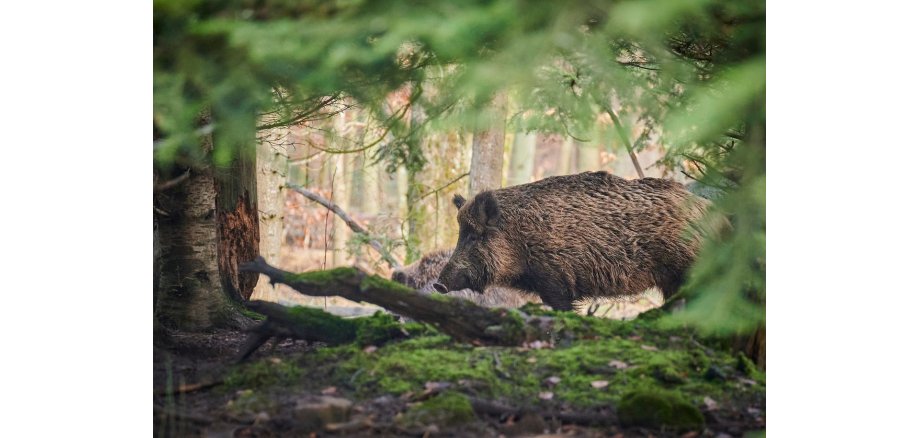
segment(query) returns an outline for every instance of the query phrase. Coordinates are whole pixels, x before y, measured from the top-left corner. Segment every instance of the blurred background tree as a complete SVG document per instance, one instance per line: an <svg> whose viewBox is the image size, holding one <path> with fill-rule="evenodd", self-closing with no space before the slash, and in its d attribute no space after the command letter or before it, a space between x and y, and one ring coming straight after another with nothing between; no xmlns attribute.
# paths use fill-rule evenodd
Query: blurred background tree
<svg viewBox="0 0 920 438"><path fill-rule="evenodd" d="M257 175L257 149L292 133L316 147L295 158L281 147L275 154L309 162L312 153L344 157L330 176L291 166L283 170L287 181L329 180L337 203L354 206L400 201L399 238L382 237L402 251L406 263L416 259L425 243L426 224L451 223L446 205L426 210L423 202L440 200L437 189L459 190L458 179L467 171L471 190L552 175L534 167L522 177L523 156L533 153L532 136L555 136L559 174L589 169L591 160L620 153L621 175L628 169L641 177L653 164L659 173L693 181L691 187L714 198L713 215L727 215L733 224L707 242L687 285L688 305L673 321L693 324L708 333L748 332L765 322L765 2L758 0L678 0L539 2L499 0L432 2L417 1L155 0L154 7L154 157L158 185L190 173L200 185L213 177L226 195L213 216L205 212L195 217L219 230L229 216L221 211L251 212L258 199L248 175ZM192 292L216 285L203 259L215 256L166 241L183 235L183 208L163 208L181 198L172 188L157 192L155 222L161 241L155 248L169 267L160 264L155 305L162 321L182 320L169 309L182 309L190 296L208 296L213 304L251 293L251 279L222 280L224 294ZM258 224L218 250L217 258L245 255L259 245ZM664 148L656 162L641 164L643 151L654 146ZM392 196L372 201L367 186ZM236 275L226 262L220 264L220 277ZM238 176L229 183L220 178L228 167ZM434 231L434 240L445 247L454 243ZM353 196L335 192L347 180ZM322 142L308 141L322 131ZM424 212L435 211L434 221Z"/></svg>

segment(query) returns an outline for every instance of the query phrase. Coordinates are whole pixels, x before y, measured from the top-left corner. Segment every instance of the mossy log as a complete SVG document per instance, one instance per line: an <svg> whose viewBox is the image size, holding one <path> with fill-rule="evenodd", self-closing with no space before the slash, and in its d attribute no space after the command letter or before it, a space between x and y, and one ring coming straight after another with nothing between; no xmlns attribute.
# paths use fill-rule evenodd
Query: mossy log
<svg viewBox="0 0 920 438"><path fill-rule="evenodd" d="M247 359L251 354L272 337L292 338L324 343L330 346L341 345L357 341L363 344L379 345L394 339L405 338L410 334L392 316L383 314L360 318L346 319L327 313L322 310L308 307L290 307L271 302L261 301L250 301L245 304L249 310L266 316L266 320L253 329L251 335L241 350L237 358L238 362Z"/></svg>
<svg viewBox="0 0 920 438"><path fill-rule="evenodd" d="M550 340L553 318L525 315L516 310L499 308L489 309L481 307L469 301L444 295L429 295L418 292L399 283L368 274L356 268L344 268L295 274L272 267L259 257L252 262L240 264L243 271L256 272L266 275L272 283L286 284L301 293L310 296L338 296L354 301L371 303L403 316L422 322L432 324L444 333L460 341L481 345L495 345L514 346L537 340Z"/></svg>

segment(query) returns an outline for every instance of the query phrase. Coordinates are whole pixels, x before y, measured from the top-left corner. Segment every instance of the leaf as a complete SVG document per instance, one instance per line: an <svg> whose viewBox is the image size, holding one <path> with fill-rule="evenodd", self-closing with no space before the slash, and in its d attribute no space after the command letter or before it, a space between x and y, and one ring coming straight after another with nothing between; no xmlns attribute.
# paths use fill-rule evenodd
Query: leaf
<svg viewBox="0 0 920 438"><path fill-rule="evenodd" d="M640 348L647 351L656 351L658 350L657 347L648 345L641 345Z"/></svg>

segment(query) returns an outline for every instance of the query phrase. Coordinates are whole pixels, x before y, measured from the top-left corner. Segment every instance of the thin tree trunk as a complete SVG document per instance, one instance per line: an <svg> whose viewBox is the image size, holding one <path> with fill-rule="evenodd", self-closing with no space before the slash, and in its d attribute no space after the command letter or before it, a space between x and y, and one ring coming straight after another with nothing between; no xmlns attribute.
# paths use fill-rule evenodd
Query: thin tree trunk
<svg viewBox="0 0 920 438"><path fill-rule="evenodd" d="M567 175L572 173L571 164L574 145L574 140L570 137L566 136L564 139L560 149L558 171L557 169L556 175Z"/></svg>
<svg viewBox="0 0 920 438"><path fill-rule="evenodd" d="M507 102L507 98L504 94L500 94L493 99L493 107L489 110L491 125L473 135L469 193L470 198L483 191L501 188L505 134L505 114Z"/></svg>
<svg viewBox="0 0 920 438"><path fill-rule="evenodd" d="M593 142L589 142L585 143L578 143L577 162L578 172L582 172L599 170L600 166L600 150L598 144Z"/></svg>
<svg viewBox="0 0 920 438"><path fill-rule="evenodd" d="M259 242L259 252L268 262L277 264L280 259L280 253L283 235L284 195L284 186L286 182L285 174L288 168L288 162L286 152L283 146L273 145L269 142L261 142L257 147L257 166L256 179L258 194L259 228L260 233ZM252 295L253 299L272 301L277 301L274 286L268 283L264 278L260 278Z"/></svg>
<svg viewBox="0 0 920 438"><path fill-rule="evenodd" d="M509 167L508 186L530 183L533 172L534 159L536 151L536 143L537 135L534 133L517 133L514 139Z"/></svg>

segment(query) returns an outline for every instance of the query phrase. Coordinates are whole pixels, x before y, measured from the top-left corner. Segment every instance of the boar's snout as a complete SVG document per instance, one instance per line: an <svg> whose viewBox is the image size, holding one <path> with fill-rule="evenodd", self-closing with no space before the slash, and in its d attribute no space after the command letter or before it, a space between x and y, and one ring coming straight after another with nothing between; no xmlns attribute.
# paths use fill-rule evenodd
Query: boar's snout
<svg viewBox="0 0 920 438"><path fill-rule="evenodd" d="M457 291L467 289L474 289L472 282L467 273L463 272L448 265L441 273L434 286L436 290L442 293L446 293L450 291Z"/></svg>

